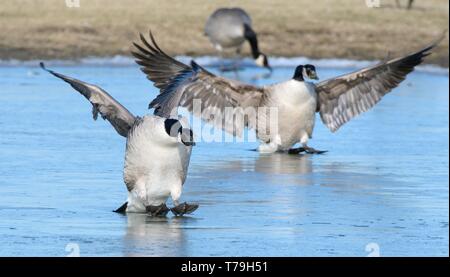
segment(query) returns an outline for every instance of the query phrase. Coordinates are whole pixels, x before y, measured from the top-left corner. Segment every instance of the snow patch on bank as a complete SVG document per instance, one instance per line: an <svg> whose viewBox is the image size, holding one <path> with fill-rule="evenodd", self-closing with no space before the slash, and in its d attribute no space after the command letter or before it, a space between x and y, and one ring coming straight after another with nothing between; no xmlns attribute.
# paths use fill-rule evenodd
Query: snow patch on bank
<svg viewBox="0 0 450 277"><path fill-rule="evenodd" d="M313 64L319 68L350 68L355 69L362 68L373 65L380 61L355 60L331 58L332 59L312 59L305 57L269 57L270 65L275 68L280 67L294 67L300 64ZM134 66L136 65L132 57L118 55L111 57L89 57L76 60L47 60L45 63L52 66L68 66L75 65L98 66ZM221 59L220 57L212 56L202 56L193 58L189 56L179 56L175 57L182 62L189 63L191 59L195 59L200 65L207 67L218 67L222 64L229 64L235 61L231 59ZM422 65L417 67L416 71L436 74L449 74L449 68L445 68L437 65ZM38 66L40 61L37 60L23 61L11 59L12 60L0 60L0 66ZM239 61L239 65L246 67L256 67L252 59L248 58L245 58Z"/></svg>

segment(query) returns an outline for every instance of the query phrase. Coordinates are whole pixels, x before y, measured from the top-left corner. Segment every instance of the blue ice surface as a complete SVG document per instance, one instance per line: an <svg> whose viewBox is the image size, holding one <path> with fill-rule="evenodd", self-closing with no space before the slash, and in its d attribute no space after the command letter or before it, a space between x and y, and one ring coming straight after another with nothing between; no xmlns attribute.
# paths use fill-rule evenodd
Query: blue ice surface
<svg viewBox="0 0 450 277"><path fill-rule="evenodd" d="M377 254L384 256L449 256L449 105L449 75L415 71L397 88L371 110L352 120L335 133L328 131L317 116L315 132L309 146L330 151L323 155L260 154L251 150L257 147L257 142L213 143L199 142L194 149L182 200L200 203L200 208L192 215L179 218L154 219L144 215L121 215L111 212L125 201L127 192L122 180L122 173L125 139L117 135L109 123L100 119L96 123L92 120L90 104L68 85L34 66L17 65L0 67L0 231L0 256L66 256L78 251L81 256L362 256ZM52 66L54 70L101 86L136 115L148 114L147 105L158 93L136 66L71 65L67 66ZM249 66L237 74L227 72L226 77L260 85L286 80L293 75L294 66L277 67L270 78L254 79L265 71ZM351 71L356 68L318 68L319 78L324 79Z"/></svg>

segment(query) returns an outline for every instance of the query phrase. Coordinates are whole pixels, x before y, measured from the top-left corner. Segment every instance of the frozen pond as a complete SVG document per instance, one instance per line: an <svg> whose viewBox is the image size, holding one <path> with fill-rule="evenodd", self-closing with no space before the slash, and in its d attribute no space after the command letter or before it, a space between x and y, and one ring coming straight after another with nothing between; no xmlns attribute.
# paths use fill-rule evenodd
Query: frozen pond
<svg viewBox="0 0 450 277"><path fill-rule="evenodd" d="M193 152L190 169L182 200L200 203L200 208L190 217L154 219L141 215L124 216L111 212L126 200L126 188L122 181L122 170L125 139L117 135L106 120L92 121L90 104L66 84L33 66L0 66L0 203L0 256L65 256L78 247L81 256L211 256L365 256L378 253L383 256L449 256L449 137L448 74L415 72L399 87L381 101L375 108L350 122L333 135L318 119L311 147L329 150L328 154L295 156L282 154L264 155L249 150L256 148L257 143L198 143ZM136 66L79 66L49 66L58 71L100 85L134 113L140 115L148 112L147 105L157 92ZM278 67L270 79L254 80L254 76L265 71L250 67L239 73L240 80L261 84L281 81L292 76L294 67ZM347 72L354 68L325 68L318 66L318 75L323 79Z"/></svg>

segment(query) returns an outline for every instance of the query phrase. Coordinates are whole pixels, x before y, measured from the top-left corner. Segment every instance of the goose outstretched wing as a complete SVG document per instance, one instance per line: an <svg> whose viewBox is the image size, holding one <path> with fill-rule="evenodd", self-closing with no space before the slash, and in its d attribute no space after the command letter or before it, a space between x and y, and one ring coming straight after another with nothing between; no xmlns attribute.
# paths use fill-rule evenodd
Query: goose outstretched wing
<svg viewBox="0 0 450 277"><path fill-rule="evenodd" d="M443 39L441 38L434 43L418 51L402 57L382 62L374 66L368 67L349 74L344 75L321 82L316 85L316 91L318 95L318 104L317 109L323 122L333 133L339 128L354 117L374 106L386 94L399 85L414 68L422 62L424 58L430 54L432 49Z"/></svg>
<svg viewBox="0 0 450 277"><path fill-rule="evenodd" d="M150 103L149 108L155 108L155 114L160 116L169 117L175 115L177 106L185 107L193 114L234 135L240 136L245 126L254 126L246 120L233 120L236 116L243 115L242 108L251 107L257 107L264 95L264 89L217 76L202 67L193 61L189 65L179 62L162 51L156 43L150 31L150 43L141 33L140 37L141 43L134 43L136 50L132 52L141 69L160 91L159 95ZM195 103L199 105L194 107Z"/></svg>
<svg viewBox="0 0 450 277"><path fill-rule="evenodd" d="M58 78L68 83L91 103L93 107L92 109L93 119L96 120L99 112L103 119L108 120L115 129L119 135L126 137L128 133L135 121L136 117L105 91L97 86L89 84L84 82L61 74L46 68L42 61L40 64L41 68Z"/></svg>

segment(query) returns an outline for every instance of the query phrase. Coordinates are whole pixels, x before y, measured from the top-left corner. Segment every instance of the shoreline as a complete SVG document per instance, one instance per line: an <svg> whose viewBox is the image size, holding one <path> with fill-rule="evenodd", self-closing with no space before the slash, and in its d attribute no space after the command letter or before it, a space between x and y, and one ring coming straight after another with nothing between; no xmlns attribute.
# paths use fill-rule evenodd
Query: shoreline
<svg viewBox="0 0 450 277"><path fill-rule="evenodd" d="M117 55L110 57L87 57L79 59L69 59L27 60L23 61L18 59L0 60L0 67L38 67L41 61L51 66L115 66L119 67L124 66L138 66L132 57L121 55ZM274 68L294 67L300 64L313 64L319 68L344 68L359 69L376 64L380 60L360 60L333 58L325 58L317 59L299 56L297 57L291 57L269 56L269 61ZM228 58L222 59L216 56L190 56L180 55L173 58L187 64L192 58L202 66L211 67L219 67L221 62L228 63L234 61ZM444 75L449 75L449 68L436 64L424 63L416 67L415 71L419 72ZM247 67L257 67L251 58L244 58L240 60L240 65Z"/></svg>

